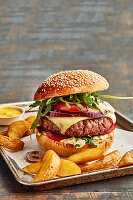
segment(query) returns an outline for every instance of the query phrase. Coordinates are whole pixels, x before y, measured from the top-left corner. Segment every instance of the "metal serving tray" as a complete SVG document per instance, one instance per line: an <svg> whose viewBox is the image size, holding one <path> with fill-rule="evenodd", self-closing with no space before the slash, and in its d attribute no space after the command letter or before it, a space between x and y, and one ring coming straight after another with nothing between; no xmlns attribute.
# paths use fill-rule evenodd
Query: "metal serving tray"
<svg viewBox="0 0 133 200"><path fill-rule="evenodd" d="M33 190L42 190L56 188L60 187L67 186L84 183L100 180L116 177L123 176L131 174L133 174L133 166L124 167L120 168L111 169L100 171L90 173L86 173L78 175L71 176L63 178L57 178L50 180L36 183L32 183L31 181L25 181L24 177L27 177L27 180L30 175L24 174L18 167L7 155L3 149L2 147L0 150L3 157L14 176L17 181L22 184L27 188ZM116 114L117 122L116 121L117 126L128 131L133 131L133 121L128 118L124 115L117 111L116 110ZM2 104L7 106L12 105L17 105L25 108L26 112L25 116L28 112L28 105L29 105L33 102L19 102L21 103L18 103Z"/></svg>

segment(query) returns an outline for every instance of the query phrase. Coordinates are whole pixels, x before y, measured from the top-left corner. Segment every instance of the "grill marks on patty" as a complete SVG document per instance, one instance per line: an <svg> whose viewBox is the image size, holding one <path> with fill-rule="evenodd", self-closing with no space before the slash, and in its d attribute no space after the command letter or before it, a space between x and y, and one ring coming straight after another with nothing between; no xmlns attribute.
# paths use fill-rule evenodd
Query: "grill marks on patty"
<svg viewBox="0 0 133 200"><path fill-rule="evenodd" d="M76 137L87 136L88 134L92 136L97 135L101 135L105 133L105 132L109 130L113 123L112 119L111 119L107 117L103 117L105 118L93 119L89 119L77 122L77 123L69 127L63 135L71 137ZM51 121L48 118L44 117L42 118L40 118L40 124L42 128L46 131L50 131L54 132L58 134L61 134L61 132L59 128Z"/></svg>

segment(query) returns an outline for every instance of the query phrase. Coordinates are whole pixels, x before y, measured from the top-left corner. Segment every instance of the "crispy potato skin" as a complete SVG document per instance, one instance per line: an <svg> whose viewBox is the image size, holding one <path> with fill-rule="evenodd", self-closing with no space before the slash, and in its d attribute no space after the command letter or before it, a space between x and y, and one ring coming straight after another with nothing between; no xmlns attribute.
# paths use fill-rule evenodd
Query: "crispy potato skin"
<svg viewBox="0 0 133 200"><path fill-rule="evenodd" d="M119 167L128 166L129 165L133 165L133 152L131 151L129 151L125 153L121 160L119 164Z"/></svg>
<svg viewBox="0 0 133 200"><path fill-rule="evenodd" d="M28 117L24 120L26 121L31 124L29 125L33 125L32 124L36 118L37 117L33 115Z"/></svg>
<svg viewBox="0 0 133 200"><path fill-rule="evenodd" d="M14 151L18 151L23 149L24 145L24 142L20 141L19 139L23 137L24 136L30 135L31 134L30 129L31 125L36 117L35 116L31 116L27 118L25 119L27 120L21 120L13 122L9 127L8 130L0 132L0 145Z"/></svg>
<svg viewBox="0 0 133 200"><path fill-rule="evenodd" d="M94 171L107 169L114 168L117 166L118 166L119 163L121 159L121 156L119 152L117 151L119 150L116 150L112 152L106 155L105 155L103 159L99 160L87 165L88 166L82 167L81 165L81 171L84 172L90 172Z"/></svg>
<svg viewBox="0 0 133 200"><path fill-rule="evenodd" d="M30 128L30 123L27 123L29 122L22 120L18 120L20 121L16 121L11 124L8 129L8 136L13 139L18 139L23 137L26 131L28 131Z"/></svg>
<svg viewBox="0 0 133 200"><path fill-rule="evenodd" d="M57 174L57 176L62 177L74 175L82 173L81 172L81 170L78 165L77 165L71 161L65 159L61 159L61 162L59 170Z"/></svg>
<svg viewBox="0 0 133 200"><path fill-rule="evenodd" d="M36 174L38 173L43 163L41 162L43 161L38 161L40 162L33 163L23 168L23 171L27 173Z"/></svg>
<svg viewBox="0 0 133 200"><path fill-rule="evenodd" d="M85 167L89 165L86 163L82 163L84 164L78 164L78 165L80 168L81 170L84 166Z"/></svg>
<svg viewBox="0 0 133 200"><path fill-rule="evenodd" d="M8 135L8 131L6 129L5 131L1 131L0 134L0 135L7 136Z"/></svg>
<svg viewBox="0 0 133 200"><path fill-rule="evenodd" d="M90 148L92 149L87 149L76 154L74 154L67 158L67 160L69 160L75 163L80 164L92 161L103 158L103 156L104 150L101 148Z"/></svg>
<svg viewBox="0 0 133 200"><path fill-rule="evenodd" d="M21 120L13 122L9 127L8 130L0 132L0 145L11 150L16 151L22 150L24 146L24 142L19 140L20 138L24 136L25 132L29 130L30 126L30 123L27 123L29 122L22 120Z"/></svg>
<svg viewBox="0 0 133 200"><path fill-rule="evenodd" d="M39 171L32 181L33 182L37 182L42 181L49 180L55 177L58 171L59 171L60 163L60 158L53 150L49 150L45 153L42 163L43 163Z"/></svg>
<svg viewBox="0 0 133 200"><path fill-rule="evenodd" d="M36 118L37 117L33 115L31 116L30 116L24 120L30 124L30 128L32 124ZM30 130L29 128L29 130L25 132L24 137L27 136L31 135L31 134L35 133L35 130Z"/></svg>
<svg viewBox="0 0 133 200"><path fill-rule="evenodd" d="M0 145L14 151L18 151L23 149L24 145L24 142L19 140L20 139L13 139L6 136L0 135Z"/></svg>

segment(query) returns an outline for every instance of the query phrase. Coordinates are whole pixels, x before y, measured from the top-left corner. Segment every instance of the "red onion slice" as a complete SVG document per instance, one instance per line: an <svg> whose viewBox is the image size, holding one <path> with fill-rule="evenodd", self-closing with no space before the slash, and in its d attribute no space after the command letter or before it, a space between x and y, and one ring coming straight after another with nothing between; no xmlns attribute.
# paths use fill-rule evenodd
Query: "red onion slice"
<svg viewBox="0 0 133 200"><path fill-rule="evenodd" d="M107 111L103 112L105 113L103 114L99 112L68 112L70 113L63 112L53 111L49 111L47 114L47 116L54 117L89 117L91 119L96 118L100 118L104 116L105 114L106 116Z"/></svg>

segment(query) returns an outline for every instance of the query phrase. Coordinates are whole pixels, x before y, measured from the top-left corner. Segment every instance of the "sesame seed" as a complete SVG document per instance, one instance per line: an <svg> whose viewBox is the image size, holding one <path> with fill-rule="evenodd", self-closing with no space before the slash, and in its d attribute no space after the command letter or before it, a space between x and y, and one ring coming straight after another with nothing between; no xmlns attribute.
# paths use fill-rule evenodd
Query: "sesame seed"
<svg viewBox="0 0 133 200"><path fill-rule="evenodd" d="M99 82L99 84L103 82L106 86L110 86L109 85L105 78L104 78L100 75L90 71L86 70L74 70L70 71L63 71L59 73L55 74L52 75L45 80L39 88L40 94L43 92L43 93L49 90L54 90L54 87L58 92L61 89L66 88L70 88L81 87L86 85L90 85L90 87L92 87L91 85L97 83L95 82Z"/></svg>

